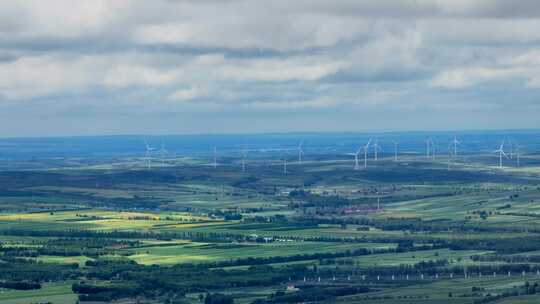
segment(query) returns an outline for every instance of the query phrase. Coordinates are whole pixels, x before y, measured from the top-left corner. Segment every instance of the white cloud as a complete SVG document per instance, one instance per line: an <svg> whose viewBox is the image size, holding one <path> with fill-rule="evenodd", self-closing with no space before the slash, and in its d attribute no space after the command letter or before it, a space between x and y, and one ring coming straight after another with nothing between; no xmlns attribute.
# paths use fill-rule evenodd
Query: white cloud
<svg viewBox="0 0 540 304"><path fill-rule="evenodd" d="M478 19L443 18L437 19L427 18L429 19L420 19L416 24L418 30L422 31L427 39L431 42L448 46L454 45L477 46L487 45L485 46L513 46L509 44L527 44L540 42L540 31L530 30L540 27L540 19L492 19L494 18Z"/></svg>
<svg viewBox="0 0 540 304"><path fill-rule="evenodd" d="M45 56L25 56L12 61L0 62L0 95L10 100L27 99L52 95L58 95L79 93L86 93L91 87L118 88L132 86L163 86L173 83L181 74L181 70L163 70L133 62L137 59L124 56L121 60L115 56Z"/></svg>
<svg viewBox="0 0 540 304"><path fill-rule="evenodd" d="M12 99L21 99L28 98L61 92L68 90L84 90L88 82L92 82L96 72L94 68L96 63L94 59L86 57L66 60L47 56L33 56L29 57L23 57L11 62L0 64L0 83L1 93L5 98Z"/></svg>
<svg viewBox="0 0 540 304"><path fill-rule="evenodd" d="M277 81L300 80L316 80L331 75L348 66L347 62L341 61L334 61L322 58L304 57L306 58L272 59L262 59L241 61L237 61L232 64L227 64L220 68L219 72L225 79L230 78L235 80L248 81Z"/></svg>
<svg viewBox="0 0 540 304"><path fill-rule="evenodd" d="M143 66L129 65L118 65L120 66L115 66L106 73L103 80L103 85L111 87L124 87L136 85L145 86L159 86L172 83L179 75L180 71L163 71L156 69Z"/></svg>
<svg viewBox="0 0 540 304"><path fill-rule="evenodd" d="M257 101L248 103L244 106L248 108L261 109L291 109L314 108L326 108L335 106L340 103L334 99L322 98L315 98L317 99L303 100L265 101Z"/></svg>
<svg viewBox="0 0 540 304"><path fill-rule="evenodd" d="M139 43L146 44L151 44L162 43L167 44L180 43L188 43L202 33L196 29L193 25L187 24L155 24L143 26L135 31L134 36L134 40Z"/></svg>
<svg viewBox="0 0 540 304"><path fill-rule="evenodd" d="M356 71L365 75L373 74L383 70L389 70L400 71L405 69L416 68L420 64L417 52L423 45L423 38L420 32L413 30L409 30L401 33L383 33L375 39L352 50L349 56L349 61L353 64Z"/></svg>
<svg viewBox="0 0 540 304"><path fill-rule="evenodd" d="M5 25L0 20L0 28L4 26L15 25L16 31L18 38L26 37L29 39L40 37L77 38L82 36L91 35L108 31L114 26L118 19L130 6L130 1L126 0L117 0L113 1L101 0L86 0L76 1L54 0L46 1L33 0L29 1L23 1L3 2L0 6L0 11L6 11L19 17L7 19Z"/></svg>
<svg viewBox="0 0 540 304"><path fill-rule="evenodd" d="M540 49L534 49L522 54L510 58L506 58L500 61L502 62L502 63L510 65L530 66L540 66Z"/></svg>
<svg viewBox="0 0 540 304"><path fill-rule="evenodd" d="M300 50L308 48L332 46L340 42L349 40L360 34L368 34L370 21L362 18L353 18L339 17L321 14L293 14L271 13L258 5L248 7L251 13L238 15L238 10L234 10L234 5L223 7L221 12L216 12L220 6L217 6L204 12L195 11L193 15L174 22L156 22L137 26L131 36L135 43L146 45L160 44L175 45L184 45L196 47L211 47L236 49L251 48L271 49L284 51L291 50ZM219 19L211 13L219 14Z"/></svg>
<svg viewBox="0 0 540 304"><path fill-rule="evenodd" d="M525 87L538 87L540 76L540 50L531 50L526 53L508 56L497 59L493 66L479 66L461 67L443 70L436 75L430 83L432 86L451 89L459 89L472 87L479 84L491 81L510 79L517 78L525 79Z"/></svg>
<svg viewBox="0 0 540 304"><path fill-rule="evenodd" d="M366 1L347 0L204 1L81 0L75 1L31 1L4 1L0 3L0 99L57 103L72 102L71 108L112 107L136 102L141 113L150 108L156 115L177 107L181 113L202 109L223 115L220 111L290 109L338 109L346 103L353 109L422 109L435 98L437 104L444 105L455 98L471 99L465 95L495 103L505 104L504 96L489 89L515 90L525 99L532 100L540 83L540 8L537 1L475 0L426 0ZM497 83L475 91L475 86L488 83ZM489 102L477 103L483 107Z"/></svg>
<svg viewBox="0 0 540 304"><path fill-rule="evenodd" d="M194 86L196 87L192 87L175 91L168 96L169 101L170 100L177 101L190 101L197 98L208 96L208 91L200 87Z"/></svg>
<svg viewBox="0 0 540 304"><path fill-rule="evenodd" d="M523 76L526 76L527 72L526 70L518 68L496 68L474 67L469 68L458 68L444 71L440 73L432 80L431 85L435 87L454 89L458 89L470 87L483 82L500 79Z"/></svg>

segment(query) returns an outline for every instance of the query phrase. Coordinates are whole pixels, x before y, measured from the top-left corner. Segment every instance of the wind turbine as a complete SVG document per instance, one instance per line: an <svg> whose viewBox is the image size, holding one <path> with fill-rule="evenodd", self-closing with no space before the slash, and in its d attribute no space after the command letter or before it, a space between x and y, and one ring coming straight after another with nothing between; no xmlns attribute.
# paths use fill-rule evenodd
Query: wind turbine
<svg viewBox="0 0 540 304"><path fill-rule="evenodd" d="M370 144L372 139L370 138L366 145L363 147L364 153L364 168L367 168L367 156Z"/></svg>
<svg viewBox="0 0 540 304"><path fill-rule="evenodd" d="M213 151L214 160L213 163L214 168L217 168L217 147L214 146Z"/></svg>
<svg viewBox="0 0 540 304"><path fill-rule="evenodd" d="M504 141L503 141L500 146L499 149L496 150L492 153L499 153L499 168L502 168L503 158L503 156L507 158L508 158L507 154L504 151Z"/></svg>
<svg viewBox="0 0 540 304"><path fill-rule="evenodd" d="M165 161L165 155L168 154L168 150L165 149L165 145L163 141L161 141L161 146L158 152L159 152L162 166L163 168Z"/></svg>
<svg viewBox="0 0 540 304"><path fill-rule="evenodd" d="M283 154L283 174L286 175L287 175L288 171L287 170L287 160L288 150L285 150Z"/></svg>
<svg viewBox="0 0 540 304"><path fill-rule="evenodd" d="M433 140L430 137L431 150L431 154L432 160L435 160L436 152L435 144Z"/></svg>
<svg viewBox="0 0 540 304"><path fill-rule="evenodd" d="M425 141L426 145L426 158L429 158L430 156L431 138L430 140L429 136Z"/></svg>
<svg viewBox="0 0 540 304"><path fill-rule="evenodd" d="M515 154L514 147L514 143L511 139L509 142L510 142L510 159L513 159L514 157L514 152Z"/></svg>
<svg viewBox="0 0 540 304"><path fill-rule="evenodd" d="M394 147L394 161L397 162L398 160L398 147L399 143L397 141L393 141Z"/></svg>
<svg viewBox="0 0 540 304"><path fill-rule="evenodd" d="M242 167L242 171L245 172L246 170L246 163L247 151L245 147L244 146L241 152L242 156L242 161L241 163Z"/></svg>
<svg viewBox="0 0 540 304"><path fill-rule="evenodd" d="M457 157L457 145L458 145L462 144L458 141L456 135L451 143L452 145L453 143L454 153L454 157Z"/></svg>
<svg viewBox="0 0 540 304"><path fill-rule="evenodd" d="M452 149L452 143L451 141L448 145L448 153L447 170L449 171L451 166L451 162L452 156L456 154L453 154Z"/></svg>
<svg viewBox="0 0 540 304"><path fill-rule="evenodd" d="M144 140L145 146L145 161L147 169L150 169L151 167L151 157L152 151L156 150L155 149L154 147L149 146L146 140Z"/></svg>
<svg viewBox="0 0 540 304"><path fill-rule="evenodd" d="M520 163L521 151L522 146L518 145L516 145L515 150L514 149L516 156L516 161L517 167L520 167Z"/></svg>
<svg viewBox="0 0 540 304"><path fill-rule="evenodd" d="M382 150L381 146L378 144L378 140L377 139L373 145L374 153L374 160L377 161L378 159L378 152Z"/></svg>
<svg viewBox="0 0 540 304"><path fill-rule="evenodd" d="M359 161L358 156L361 150L361 148L360 148L354 153L348 153L347 155L355 156L354 157L355 162L354 169L354 170L358 170L359 168Z"/></svg>
<svg viewBox="0 0 540 304"><path fill-rule="evenodd" d="M304 154L303 145L303 141L300 141L299 145L298 146L298 162L301 166L302 162L302 158Z"/></svg>

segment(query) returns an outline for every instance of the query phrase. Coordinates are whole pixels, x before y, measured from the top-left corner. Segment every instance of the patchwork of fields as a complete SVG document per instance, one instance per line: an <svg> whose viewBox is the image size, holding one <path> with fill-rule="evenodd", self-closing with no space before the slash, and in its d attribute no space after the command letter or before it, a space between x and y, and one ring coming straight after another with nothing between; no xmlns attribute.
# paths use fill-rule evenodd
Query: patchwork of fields
<svg viewBox="0 0 540 304"><path fill-rule="evenodd" d="M63 169L27 171L21 175L1 176L5 195L0 196L0 268L4 268L0 280L0 302L5 303L72 303L76 301L94 303L197 303L214 293L233 299L235 303L295 303L298 298L317 303L536 303L540 266L540 179L534 168L514 170L496 170L480 163L471 166L456 160L448 170L446 160L428 162L410 156L397 163L385 160L367 170L353 170L343 161L306 162L301 166L291 164L289 174L284 178L278 166L251 165L249 174L224 166L214 169L184 163L180 166L167 165L150 171L118 169L121 165Z"/></svg>

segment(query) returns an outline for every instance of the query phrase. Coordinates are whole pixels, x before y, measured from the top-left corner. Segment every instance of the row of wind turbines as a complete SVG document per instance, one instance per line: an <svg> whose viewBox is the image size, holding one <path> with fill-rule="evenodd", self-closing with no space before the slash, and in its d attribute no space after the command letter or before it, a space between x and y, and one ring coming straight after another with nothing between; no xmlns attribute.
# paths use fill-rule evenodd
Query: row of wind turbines
<svg viewBox="0 0 540 304"><path fill-rule="evenodd" d="M373 153L373 161L379 161L379 153L383 150L377 138L370 138L366 144L359 147L355 152L346 154L354 157L354 170L361 170L360 159L362 153L364 157L362 166L365 170L368 166L368 157L371 150ZM159 149L151 146L144 140L145 147L144 162L146 168L150 169L152 166L152 155L156 153L159 155L162 167L165 165L165 158L169 152L165 147L163 140ZM263 152L272 152L279 151L283 153L283 173L287 175L288 156L291 150L296 150L298 159L297 164L303 164L304 150L304 144L301 140L295 149L264 149ZM500 144L498 149L492 152L499 155L499 160L498 167L503 169L503 159L513 159L514 154L516 157L516 166L520 167L521 147L519 145L512 149L509 157L504 149L505 141ZM434 160L436 156L436 150L434 141L430 138L425 139L426 148L425 158ZM458 158L458 147L462 143L456 137L448 143L448 148L449 158ZM248 151L245 147L240 150L241 158L241 169L244 173L247 169L247 157ZM399 143L396 141L392 141L394 149L393 158L394 163L399 161ZM212 167L218 168L218 156L217 147L213 147L213 158Z"/></svg>
<svg viewBox="0 0 540 304"><path fill-rule="evenodd" d="M364 159L363 167L367 169L368 154L370 147L373 149L374 162L378 160L378 153L383 150L376 139L372 145L373 140L371 137L366 145L360 146L355 153L349 153L347 154L354 157L354 170L360 170L359 160L359 156L363 151ZM509 157L504 150L505 141L503 141L497 150L494 150L493 153L499 153L499 162L498 167L503 168L503 157L508 159L513 158L514 154L516 155L516 166L520 168L521 146L516 146L511 152ZM456 137L448 144L449 157L457 158L458 154L458 146L462 143ZM426 158L435 159L436 153L434 142L430 137L425 140L426 146ZM398 162L398 149L399 143L395 141L392 141L394 148L394 161Z"/></svg>

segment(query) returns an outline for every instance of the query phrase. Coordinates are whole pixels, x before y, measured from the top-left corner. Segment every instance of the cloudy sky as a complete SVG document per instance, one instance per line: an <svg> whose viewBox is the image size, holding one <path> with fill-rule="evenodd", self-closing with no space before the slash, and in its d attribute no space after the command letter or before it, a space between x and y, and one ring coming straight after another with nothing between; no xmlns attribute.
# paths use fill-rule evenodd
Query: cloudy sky
<svg viewBox="0 0 540 304"><path fill-rule="evenodd" d="M294 0L250 1L246 0L138 1L110 0L38 0L34 1L1 1L0 9L0 136L45 136L62 135L220 133L314 131L367 131L526 128L540 127L540 3L535 0L460 0L360 1Z"/></svg>

